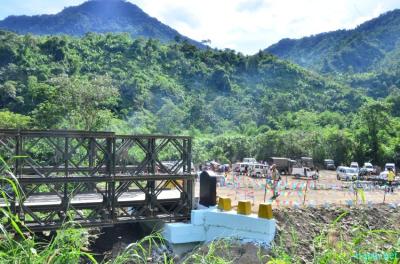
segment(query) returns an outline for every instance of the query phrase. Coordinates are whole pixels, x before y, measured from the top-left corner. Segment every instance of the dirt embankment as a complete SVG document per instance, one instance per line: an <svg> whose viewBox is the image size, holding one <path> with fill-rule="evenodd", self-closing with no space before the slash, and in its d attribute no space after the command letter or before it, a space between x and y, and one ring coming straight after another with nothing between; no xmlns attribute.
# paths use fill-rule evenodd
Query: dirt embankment
<svg viewBox="0 0 400 264"><path fill-rule="evenodd" d="M398 240L400 237L396 231L400 231L400 208L393 209L386 205L377 205L373 207L361 206L355 208L337 207L325 208L321 207L313 208L283 208L274 210L274 216L277 222L277 232L272 250L260 249L256 244L243 244L233 241L218 241L210 245L204 245L197 249L186 257L186 263L216 263L220 257L234 264L273 263L361 263L356 260L351 262L353 255L357 254L355 250L362 252L370 252L368 256L381 257L374 252L390 252L393 248L393 243L400 243ZM343 250L342 260L330 260L335 256L340 255ZM267 262L275 258L280 261ZM337 251L331 250L336 247ZM330 248L330 252L325 251ZM377 263L382 263L379 259Z"/></svg>
<svg viewBox="0 0 400 264"><path fill-rule="evenodd" d="M286 208L274 211L274 215L277 222L277 234L275 240L277 246L284 249L290 256L297 256L300 262L313 262L314 258L325 248L317 248L321 245L328 247L336 247L339 243L353 246L361 250L367 249L370 252L376 252L382 250L390 250L394 243L387 236L386 231L391 232L400 231L400 209L391 208L387 205L375 205L374 207L360 206L353 208L336 207L330 208ZM375 237L371 237L370 231L374 230ZM393 234L392 238L399 238L398 234ZM366 240L360 242L360 238ZM368 245L363 244L365 241Z"/></svg>

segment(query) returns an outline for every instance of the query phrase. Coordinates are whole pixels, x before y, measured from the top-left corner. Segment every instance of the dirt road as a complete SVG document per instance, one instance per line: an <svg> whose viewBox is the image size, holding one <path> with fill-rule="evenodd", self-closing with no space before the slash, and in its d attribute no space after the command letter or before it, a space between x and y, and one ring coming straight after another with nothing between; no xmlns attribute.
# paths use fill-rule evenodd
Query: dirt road
<svg viewBox="0 0 400 264"><path fill-rule="evenodd" d="M375 186L371 183L363 183L359 186L362 187L362 191L355 191L353 182L347 182L336 180L336 171L321 171L319 179L315 181L304 179L294 179L293 176L282 176L279 189L280 196L272 202L274 208L285 207L292 207L304 205L312 206L321 205L329 206L330 205L368 204L391 203L396 205L400 204L400 190L397 186L393 193L385 193L384 186ZM265 196L265 187L266 179L256 179L246 176L238 176L228 175L224 185L217 187L217 195L230 197L233 201L233 205L236 205L238 200L250 200L253 204L253 210L256 211L260 202L264 202L264 194L267 202L272 195L272 191L267 184L267 191Z"/></svg>

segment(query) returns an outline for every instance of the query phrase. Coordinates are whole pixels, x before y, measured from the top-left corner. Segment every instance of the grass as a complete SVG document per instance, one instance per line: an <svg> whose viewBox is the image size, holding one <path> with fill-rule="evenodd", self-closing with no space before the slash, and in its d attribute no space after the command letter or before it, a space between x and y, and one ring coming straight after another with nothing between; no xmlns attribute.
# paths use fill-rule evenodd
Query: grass
<svg viewBox="0 0 400 264"><path fill-rule="evenodd" d="M4 208L0 208L1 219L0 228L0 263L36 264L49 263L78 263L84 259L96 263L94 257L89 253L83 251L82 249L87 242L85 237L86 231L81 229L71 228L70 223L65 223L63 227L50 242L42 242L30 232L18 218L13 213L11 209L12 204L22 200L24 194L16 178L13 174L5 161L0 156L0 167L4 168L3 173L8 175L8 177L4 176L0 177L1 186L0 195L3 199L6 205Z"/></svg>

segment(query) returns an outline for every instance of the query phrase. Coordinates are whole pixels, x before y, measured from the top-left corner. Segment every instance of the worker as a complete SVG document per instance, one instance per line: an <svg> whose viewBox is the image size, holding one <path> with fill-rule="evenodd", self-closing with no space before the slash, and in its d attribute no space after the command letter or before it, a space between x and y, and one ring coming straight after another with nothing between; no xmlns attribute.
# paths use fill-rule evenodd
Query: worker
<svg viewBox="0 0 400 264"><path fill-rule="evenodd" d="M388 188L388 192L392 192L393 194L393 182L395 178L395 175L392 168L388 168L387 180Z"/></svg>
<svg viewBox="0 0 400 264"><path fill-rule="evenodd" d="M278 184L281 178L279 173L276 167L276 164L273 164L270 169L272 183L273 185L273 196L271 197L271 201L272 200L276 199L279 195L278 190Z"/></svg>

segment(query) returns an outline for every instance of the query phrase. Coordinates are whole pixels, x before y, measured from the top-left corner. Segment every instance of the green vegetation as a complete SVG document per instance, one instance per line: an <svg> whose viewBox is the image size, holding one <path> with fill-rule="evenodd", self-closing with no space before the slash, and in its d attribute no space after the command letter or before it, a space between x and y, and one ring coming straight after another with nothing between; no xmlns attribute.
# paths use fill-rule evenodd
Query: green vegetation
<svg viewBox="0 0 400 264"><path fill-rule="evenodd" d="M253 56L246 56L230 50L199 49L184 41L164 45L157 40L132 39L128 34L87 35L82 38L59 36L46 37L22 36L2 31L0 35L0 91L1 127L8 128L17 127L43 129L58 128L100 130L111 130L121 133L144 133L189 134L196 138L194 156L195 162L216 158L224 162L233 162L246 156L255 156L262 161L273 155L296 157L309 154L321 162L324 158L332 158L340 163L355 160L362 162L368 160L381 164L387 161L399 161L400 89L392 86L390 95L382 99L370 98L368 89L353 89L330 78L326 78L261 52Z"/></svg>

